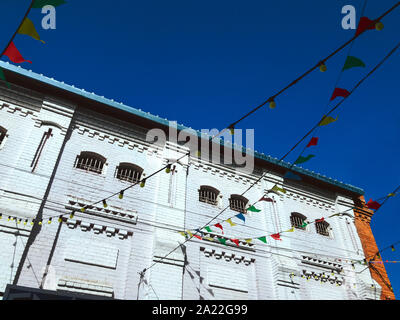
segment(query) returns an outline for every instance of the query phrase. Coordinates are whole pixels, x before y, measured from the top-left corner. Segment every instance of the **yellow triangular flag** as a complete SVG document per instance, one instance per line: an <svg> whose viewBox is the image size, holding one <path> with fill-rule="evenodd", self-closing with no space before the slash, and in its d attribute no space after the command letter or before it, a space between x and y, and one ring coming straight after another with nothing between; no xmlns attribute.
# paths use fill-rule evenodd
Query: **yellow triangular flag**
<svg viewBox="0 0 400 320"><path fill-rule="evenodd" d="M333 117L328 116L324 116L321 121L320 120L319 126L322 126L327 125L338 120L338 118L337 116L335 120Z"/></svg>
<svg viewBox="0 0 400 320"><path fill-rule="evenodd" d="M286 193L286 190L282 188L280 188L276 185L270 190L277 192L279 191L283 193Z"/></svg>
<svg viewBox="0 0 400 320"><path fill-rule="evenodd" d="M193 235L190 231L186 231L186 233L190 236L188 237L193 237Z"/></svg>
<svg viewBox="0 0 400 320"><path fill-rule="evenodd" d="M41 40L39 35L37 32L35 27L33 23L29 18L25 18L25 19L22 24L18 31L19 34L24 34L30 36L36 40L41 41L42 43L46 43L42 40Z"/></svg>
<svg viewBox="0 0 400 320"><path fill-rule="evenodd" d="M394 193L390 193L386 196L389 197L393 197L397 194Z"/></svg>
<svg viewBox="0 0 400 320"><path fill-rule="evenodd" d="M186 233L184 232L179 232L179 234L180 234L185 237L186 237Z"/></svg>
<svg viewBox="0 0 400 320"><path fill-rule="evenodd" d="M204 240L213 241L214 241L214 239L210 237L203 237Z"/></svg>
<svg viewBox="0 0 400 320"><path fill-rule="evenodd" d="M287 232L294 232L295 231L295 227L292 227L292 228L286 231Z"/></svg>
<svg viewBox="0 0 400 320"><path fill-rule="evenodd" d="M252 241L252 239L245 239L245 240L247 243L251 243Z"/></svg>
<svg viewBox="0 0 400 320"><path fill-rule="evenodd" d="M233 223L231 219L231 218L225 221L228 222L231 226L235 226L238 224Z"/></svg>

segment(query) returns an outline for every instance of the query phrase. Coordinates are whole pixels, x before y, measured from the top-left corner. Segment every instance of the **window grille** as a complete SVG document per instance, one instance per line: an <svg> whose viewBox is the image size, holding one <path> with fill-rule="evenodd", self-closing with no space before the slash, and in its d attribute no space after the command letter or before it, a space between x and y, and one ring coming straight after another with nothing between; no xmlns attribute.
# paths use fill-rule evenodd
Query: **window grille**
<svg viewBox="0 0 400 320"><path fill-rule="evenodd" d="M8 131L4 128L0 126L0 144L1 146L6 136L7 132Z"/></svg>
<svg viewBox="0 0 400 320"><path fill-rule="evenodd" d="M218 190L212 187L208 186L201 186L199 190L199 201L214 205L217 205L219 192Z"/></svg>
<svg viewBox="0 0 400 320"><path fill-rule="evenodd" d="M116 172L115 174L116 178L120 180L125 181L132 183L136 183L140 181L142 176L143 170L142 168L136 165L129 163L120 163L118 167L116 168Z"/></svg>
<svg viewBox="0 0 400 320"><path fill-rule="evenodd" d="M76 159L74 167L83 170L93 172L100 174L104 171L103 170L106 160L107 159L98 154L91 152L81 152L81 154L76 157Z"/></svg>
<svg viewBox="0 0 400 320"><path fill-rule="evenodd" d="M240 195L231 195L231 198L229 199L230 205L230 209L234 211L241 212L245 212L245 209L248 202L248 199Z"/></svg>
<svg viewBox="0 0 400 320"><path fill-rule="evenodd" d="M320 221L322 222L317 222L315 223L316 231L317 233L322 235L325 236L329 236L329 223L328 223L325 221Z"/></svg>
<svg viewBox="0 0 400 320"><path fill-rule="evenodd" d="M306 216L303 215L299 213L295 212L293 212L290 217L291 225L291 226L296 228L299 229L305 230L305 228L306 227L302 226L306 220Z"/></svg>

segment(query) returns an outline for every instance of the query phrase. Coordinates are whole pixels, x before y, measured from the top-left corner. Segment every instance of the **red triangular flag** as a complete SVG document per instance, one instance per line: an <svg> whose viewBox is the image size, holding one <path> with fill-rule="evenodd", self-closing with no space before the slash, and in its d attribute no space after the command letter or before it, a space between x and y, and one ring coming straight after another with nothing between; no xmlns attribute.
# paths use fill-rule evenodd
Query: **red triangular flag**
<svg viewBox="0 0 400 320"><path fill-rule="evenodd" d="M8 57L12 62L17 63L27 62L32 63L31 61L27 60L25 60L21 54L15 46L13 42L11 42L4 54L4 55Z"/></svg>
<svg viewBox="0 0 400 320"><path fill-rule="evenodd" d="M192 235L200 240L202 240L202 237L198 235L194 235L196 234Z"/></svg>
<svg viewBox="0 0 400 320"><path fill-rule="evenodd" d="M348 90L340 88L335 88L332 96L330 100L332 101L333 100L337 97L343 97L345 98L350 95L350 92Z"/></svg>
<svg viewBox="0 0 400 320"><path fill-rule="evenodd" d="M283 240L280 238L280 234L278 233L276 234L272 234L271 237L276 240Z"/></svg>
<svg viewBox="0 0 400 320"><path fill-rule="evenodd" d="M239 246L239 239L229 239L238 246Z"/></svg>
<svg viewBox="0 0 400 320"><path fill-rule="evenodd" d="M258 201L260 201L273 202L271 203L277 202L271 198L264 196Z"/></svg>
<svg viewBox="0 0 400 320"><path fill-rule="evenodd" d="M360 20L358 27L356 31L356 35L358 35L363 32L367 30L375 29L375 25L373 20L371 20L367 17L361 17Z"/></svg>
<svg viewBox="0 0 400 320"><path fill-rule="evenodd" d="M215 224L214 226L221 229L223 234L223 228L221 224L219 223Z"/></svg>
<svg viewBox="0 0 400 320"><path fill-rule="evenodd" d="M317 223L318 222L323 222L324 220L324 218L322 218L314 221Z"/></svg>
<svg viewBox="0 0 400 320"><path fill-rule="evenodd" d="M307 146L307 147L316 146L318 143L319 138L317 137L313 137L313 139L312 137L310 141Z"/></svg>
<svg viewBox="0 0 400 320"><path fill-rule="evenodd" d="M371 198L367 204L367 207L370 209L376 210L380 208L381 205L377 202L372 200Z"/></svg>

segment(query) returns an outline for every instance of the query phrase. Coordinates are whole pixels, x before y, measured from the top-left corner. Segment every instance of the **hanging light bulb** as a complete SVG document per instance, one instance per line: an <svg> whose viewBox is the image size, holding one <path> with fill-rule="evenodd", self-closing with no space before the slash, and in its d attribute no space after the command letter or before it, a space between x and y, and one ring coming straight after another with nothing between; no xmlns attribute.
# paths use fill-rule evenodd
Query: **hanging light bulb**
<svg viewBox="0 0 400 320"><path fill-rule="evenodd" d="M32 227L33 226L35 222L34 218L31 222Z"/></svg>
<svg viewBox="0 0 400 320"><path fill-rule="evenodd" d="M14 218L12 217L11 216L10 221L14 221Z"/></svg>
<svg viewBox="0 0 400 320"><path fill-rule="evenodd" d="M233 135L234 135L234 131L235 131L234 125L231 125L227 128L230 130L230 134Z"/></svg>
<svg viewBox="0 0 400 320"><path fill-rule="evenodd" d="M102 201L104 209L105 208L109 207L108 206L108 205L105 199L103 200Z"/></svg>
<svg viewBox="0 0 400 320"><path fill-rule="evenodd" d="M41 225L42 225L43 219L41 219L38 224Z"/></svg>
<svg viewBox="0 0 400 320"><path fill-rule="evenodd" d="M392 251L395 251L395 248L393 244L391 247Z"/></svg>
<svg viewBox="0 0 400 320"><path fill-rule="evenodd" d="M58 222L61 223L62 221L62 216L59 216Z"/></svg>
<svg viewBox="0 0 400 320"><path fill-rule="evenodd" d="M2 219L2 214L0 212L0 219Z"/></svg>
<svg viewBox="0 0 400 320"><path fill-rule="evenodd" d="M319 70L322 72L328 71L327 70L327 69L326 65L322 62L321 63L319 66Z"/></svg>
<svg viewBox="0 0 400 320"><path fill-rule="evenodd" d="M70 215L70 219L73 219L75 214L74 213L73 211Z"/></svg>
<svg viewBox="0 0 400 320"><path fill-rule="evenodd" d="M83 207L80 209L83 214L85 211L85 207Z"/></svg>
<svg viewBox="0 0 400 320"><path fill-rule="evenodd" d="M20 224L22 221L22 219L18 219L17 222L17 224Z"/></svg>
<svg viewBox="0 0 400 320"><path fill-rule="evenodd" d="M273 99L271 101L270 99L269 105L270 110L271 109L275 109L276 107L276 103Z"/></svg>
<svg viewBox="0 0 400 320"><path fill-rule="evenodd" d="M140 183L140 187L143 188L145 187L146 179L145 179Z"/></svg>
<svg viewBox="0 0 400 320"><path fill-rule="evenodd" d="M168 175L171 171L171 166L173 165L170 164L168 165L167 166L165 171Z"/></svg>
<svg viewBox="0 0 400 320"><path fill-rule="evenodd" d="M24 225L27 225L28 220L27 219L24 221Z"/></svg>
<svg viewBox="0 0 400 320"><path fill-rule="evenodd" d="M375 25L376 30L380 31L383 30L384 26L383 23L379 21L379 23L378 21Z"/></svg>
<svg viewBox="0 0 400 320"><path fill-rule="evenodd" d="M123 199L124 195L124 191L120 191L119 195L119 199Z"/></svg>
<svg viewBox="0 0 400 320"><path fill-rule="evenodd" d="M51 224L52 222L52 218L50 218L49 217L48 224Z"/></svg>

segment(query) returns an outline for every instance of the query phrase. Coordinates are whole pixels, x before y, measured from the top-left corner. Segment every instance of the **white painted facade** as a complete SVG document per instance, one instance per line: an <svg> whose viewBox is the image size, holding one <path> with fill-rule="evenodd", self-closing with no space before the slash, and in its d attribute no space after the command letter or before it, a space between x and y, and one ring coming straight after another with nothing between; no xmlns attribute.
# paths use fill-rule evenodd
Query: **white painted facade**
<svg viewBox="0 0 400 320"><path fill-rule="evenodd" d="M127 187L129 183L118 180L114 175L116 167L123 162L134 163L144 169L145 177L167 164L167 157L179 157L188 152L185 148L168 142L162 148L145 142L146 131L138 125L105 116L56 97L48 97L20 87L11 89L0 86L0 126L7 128L7 135L0 147L0 244L0 294L4 293L6 285L13 281L32 227L29 223L24 225L24 219L35 219L46 193L53 170L57 166L43 209L43 220L54 216L52 224L44 223L29 250L18 279L18 285L36 288L43 282L43 289L71 291L113 297L117 299L231 299L380 299L380 287L371 277L369 270L357 263L354 270L348 260L362 260L365 256L352 218L346 217L335 217L328 220L332 229L329 237L317 234L314 225L309 225L305 231L300 230L282 235L282 242L269 238L267 245L257 240L250 245L242 241L239 247L227 240L227 245L193 238L185 244L186 259L180 247L166 258L161 259L185 239L177 231L202 227L228 205L230 195L242 193L259 177L263 169L259 168L251 175L192 157L181 160L173 174L162 172L147 181L145 188L135 187L127 191L121 201L117 195L108 201L109 208L104 209L101 202L84 213L79 211L80 206L98 201ZM286 194L270 194L277 203L261 202L257 205L261 212L247 215L245 225L239 219L234 227L224 224L225 237L242 239L262 236L291 228L290 217L291 212L303 213L310 221L352 208L354 202L345 193L335 193L299 182L285 183ZM74 168L75 159L83 151L97 152L108 160L102 175ZM283 185L282 175L270 173L244 196L253 204L276 184ZM202 184L216 187L222 196L217 206L199 202L198 190ZM32 162L43 135L51 127L52 134L42 151L36 167L32 173ZM78 210L73 218L62 223L60 229L57 216L64 214L66 218L73 209ZM330 278L325 282L319 278L307 280L299 276L313 274L318 276L323 273ZM237 213L227 209L213 224L233 216ZM139 287L139 272L151 266ZM22 222L8 221L7 216L21 217ZM63 147L69 127L72 133ZM342 269L342 273L331 274L332 269Z"/></svg>

